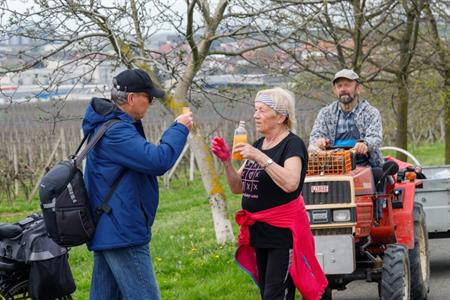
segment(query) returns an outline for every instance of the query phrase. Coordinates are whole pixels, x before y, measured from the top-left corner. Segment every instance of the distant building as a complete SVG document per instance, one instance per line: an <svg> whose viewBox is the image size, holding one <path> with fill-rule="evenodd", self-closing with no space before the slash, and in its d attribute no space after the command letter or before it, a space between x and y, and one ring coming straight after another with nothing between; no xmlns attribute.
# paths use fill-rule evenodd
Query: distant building
<svg viewBox="0 0 450 300"><path fill-rule="evenodd" d="M196 80L197 84L206 89L213 89L225 87L254 87L277 86L282 85L285 81L285 77L280 75L262 74L228 74L226 75L217 75L197 77Z"/></svg>

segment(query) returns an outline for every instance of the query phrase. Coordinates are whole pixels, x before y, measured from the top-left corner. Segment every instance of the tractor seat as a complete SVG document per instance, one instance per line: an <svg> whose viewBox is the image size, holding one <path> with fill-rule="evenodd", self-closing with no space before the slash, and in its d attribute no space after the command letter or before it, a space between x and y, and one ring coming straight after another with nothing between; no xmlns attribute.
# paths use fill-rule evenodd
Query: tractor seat
<svg viewBox="0 0 450 300"><path fill-rule="evenodd" d="M0 223L0 239L7 238L12 238L17 236L23 232L22 227L21 227L18 225L10 224L6 223L2 223L1 225Z"/></svg>
<svg viewBox="0 0 450 300"><path fill-rule="evenodd" d="M386 178L386 181L388 185L393 185L395 182L394 177L392 175L388 175Z"/></svg>

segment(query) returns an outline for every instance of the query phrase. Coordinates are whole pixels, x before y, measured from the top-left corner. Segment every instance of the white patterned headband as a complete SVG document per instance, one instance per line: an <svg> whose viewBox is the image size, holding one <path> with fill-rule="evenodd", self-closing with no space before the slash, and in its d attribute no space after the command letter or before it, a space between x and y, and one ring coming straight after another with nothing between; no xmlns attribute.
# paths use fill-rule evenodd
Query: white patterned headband
<svg viewBox="0 0 450 300"><path fill-rule="evenodd" d="M259 94L257 98L255 99L255 103L258 102L264 103L265 104L278 113L284 116L288 116L288 112L287 108L282 107L278 106L275 105L273 100L268 95L264 94Z"/></svg>

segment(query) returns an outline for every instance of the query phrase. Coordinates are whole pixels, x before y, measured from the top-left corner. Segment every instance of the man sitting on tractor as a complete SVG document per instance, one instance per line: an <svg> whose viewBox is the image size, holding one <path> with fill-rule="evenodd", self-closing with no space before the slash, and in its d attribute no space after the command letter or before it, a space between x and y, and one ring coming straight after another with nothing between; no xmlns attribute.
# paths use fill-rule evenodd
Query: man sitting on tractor
<svg viewBox="0 0 450 300"><path fill-rule="evenodd" d="M364 100L359 98L362 87L358 74L352 70L348 69L343 69L335 74L333 81L333 91L338 100L321 109L316 119L310 135L309 146L308 150L316 152L330 148L354 148L356 155L356 163L360 165L370 165L372 168L377 167L381 167L384 162L380 149L382 141L382 125L379 111Z"/></svg>

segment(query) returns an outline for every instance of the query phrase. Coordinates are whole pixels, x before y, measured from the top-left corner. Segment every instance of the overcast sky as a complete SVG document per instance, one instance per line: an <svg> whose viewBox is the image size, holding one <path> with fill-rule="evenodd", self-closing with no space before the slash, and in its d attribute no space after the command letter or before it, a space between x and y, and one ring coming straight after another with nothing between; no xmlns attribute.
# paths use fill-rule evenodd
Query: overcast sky
<svg viewBox="0 0 450 300"><path fill-rule="evenodd" d="M23 12L27 9L31 8L35 5L33 0L0 0L0 7L4 7L5 2L9 9L19 12ZM186 4L185 0L164 0L164 3L171 5L172 9L182 15L186 12ZM112 6L113 4L118 2L121 3L127 2L127 0L97 0L102 4L108 6ZM175 30L168 25L167 28L161 28L163 32L167 30L169 31L173 31ZM213 11L215 4L218 2L215 0L209 1ZM157 9L152 9L152 13L158 14L159 13ZM194 14L194 19L199 20L195 17L200 15Z"/></svg>
<svg viewBox="0 0 450 300"><path fill-rule="evenodd" d="M28 8L34 5L35 5L33 0L0 0L0 4L6 2L9 8L15 10L19 11L23 11ZM166 3L173 3L173 8L181 12L186 10L186 4L184 0L167 0ZM118 0L100 0L101 3L107 5L112 4Z"/></svg>

